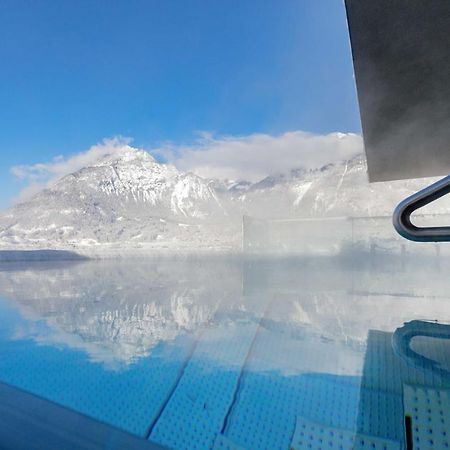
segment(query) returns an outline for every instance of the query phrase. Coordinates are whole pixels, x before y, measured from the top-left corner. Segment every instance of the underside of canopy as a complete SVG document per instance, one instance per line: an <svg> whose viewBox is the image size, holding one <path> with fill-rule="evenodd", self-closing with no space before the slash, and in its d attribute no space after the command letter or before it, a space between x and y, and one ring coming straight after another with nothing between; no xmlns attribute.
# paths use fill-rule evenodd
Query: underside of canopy
<svg viewBox="0 0 450 450"><path fill-rule="evenodd" d="M443 175L450 174L450 0L346 0L346 5L366 154L370 181L381 181Z"/></svg>

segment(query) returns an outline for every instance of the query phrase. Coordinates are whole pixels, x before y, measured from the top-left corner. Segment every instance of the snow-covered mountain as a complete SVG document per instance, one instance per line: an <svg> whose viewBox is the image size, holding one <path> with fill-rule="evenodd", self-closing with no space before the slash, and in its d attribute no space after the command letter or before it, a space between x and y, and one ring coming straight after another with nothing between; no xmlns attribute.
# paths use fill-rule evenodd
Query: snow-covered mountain
<svg viewBox="0 0 450 450"><path fill-rule="evenodd" d="M24 248L94 247L109 245L134 246L145 243L158 247L194 245L226 245L226 240L220 239L215 230L227 214L210 182L190 173L181 173L172 165L157 163L147 152L127 147L120 152L104 157L95 164L68 175L27 201L7 211L0 216L0 241L3 247Z"/></svg>
<svg viewBox="0 0 450 450"><path fill-rule="evenodd" d="M398 202L431 182L430 180L414 180L369 184L367 180L365 160L360 156L348 161L314 170L293 169L289 174L273 175L259 182L208 180L191 173L183 173L172 165L159 163L145 151L126 146L122 150L103 157L95 163L61 179L29 200L0 214L0 249L37 249L48 248L75 249L83 253L101 252L107 249L202 249L239 249L241 245L241 224L243 215L266 219L283 219L331 216L389 216ZM449 203L445 201L432 206L434 212L440 213L450 211Z"/></svg>
<svg viewBox="0 0 450 450"><path fill-rule="evenodd" d="M369 184L367 176L367 169L365 158L361 155L349 161L343 161L338 164L330 164L319 169L306 171L300 169L292 170L290 174L269 177L248 187L247 191L238 193L236 199L243 203L248 214L257 217L274 219L316 217L358 217L391 216L395 207L401 200L428 185L435 180L429 179L404 180ZM446 213L450 212L450 201L443 199L423 212Z"/></svg>

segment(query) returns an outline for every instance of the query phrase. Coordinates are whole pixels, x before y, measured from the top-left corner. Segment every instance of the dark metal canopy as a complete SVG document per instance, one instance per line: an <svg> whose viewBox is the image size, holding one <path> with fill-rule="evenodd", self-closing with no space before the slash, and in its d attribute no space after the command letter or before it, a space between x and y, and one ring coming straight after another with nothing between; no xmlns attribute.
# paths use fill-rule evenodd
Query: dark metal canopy
<svg viewBox="0 0 450 450"><path fill-rule="evenodd" d="M370 181L380 181L450 174L450 0L346 0L346 5L367 160Z"/></svg>

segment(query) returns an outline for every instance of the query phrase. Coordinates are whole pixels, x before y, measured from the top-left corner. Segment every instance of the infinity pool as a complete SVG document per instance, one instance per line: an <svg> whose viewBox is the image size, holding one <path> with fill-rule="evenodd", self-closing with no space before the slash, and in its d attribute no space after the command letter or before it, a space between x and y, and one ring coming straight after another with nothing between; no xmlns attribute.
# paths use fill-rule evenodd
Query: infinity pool
<svg viewBox="0 0 450 450"><path fill-rule="evenodd" d="M346 257L286 258L227 258L215 256L184 259L153 259L59 263L2 264L0 271L0 381L32 393L93 418L172 449L413 449L448 449L450 442L450 340L450 260L440 254L418 258L355 254Z"/></svg>

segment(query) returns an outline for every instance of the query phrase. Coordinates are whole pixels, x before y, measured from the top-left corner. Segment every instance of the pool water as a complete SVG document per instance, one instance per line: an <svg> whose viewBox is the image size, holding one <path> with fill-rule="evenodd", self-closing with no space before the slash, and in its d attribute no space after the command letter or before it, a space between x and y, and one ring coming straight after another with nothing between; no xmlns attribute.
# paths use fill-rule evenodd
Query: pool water
<svg viewBox="0 0 450 450"><path fill-rule="evenodd" d="M343 257L275 258L236 258L215 256L179 259L167 258L112 261L3 264L0 269L0 381L22 389L172 449L412 449L448 449L450 442L450 329L450 298L449 259L439 254L420 258L402 258L357 254Z"/></svg>

